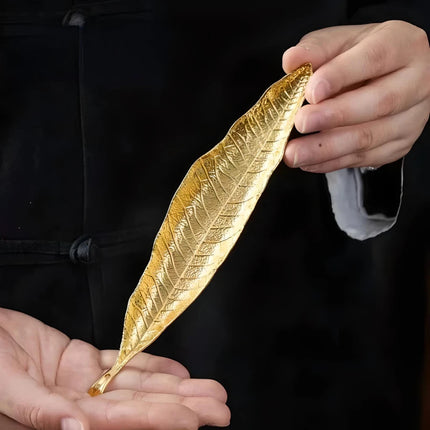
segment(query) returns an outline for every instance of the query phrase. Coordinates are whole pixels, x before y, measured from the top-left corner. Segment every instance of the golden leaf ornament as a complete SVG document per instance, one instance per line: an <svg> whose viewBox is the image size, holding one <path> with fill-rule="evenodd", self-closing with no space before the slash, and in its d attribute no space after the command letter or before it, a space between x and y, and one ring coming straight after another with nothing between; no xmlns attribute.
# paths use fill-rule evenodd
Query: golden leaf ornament
<svg viewBox="0 0 430 430"><path fill-rule="evenodd" d="M311 64L305 64L270 86L254 106L234 123L222 141L194 162L174 195L165 218L155 239L150 260L128 302L119 354L113 367L105 372L88 390L91 395L102 394L110 381L128 361L150 344L195 300L209 282L236 242L274 170L282 159L286 143L294 123L294 117L304 101L305 87L312 73Z"/></svg>

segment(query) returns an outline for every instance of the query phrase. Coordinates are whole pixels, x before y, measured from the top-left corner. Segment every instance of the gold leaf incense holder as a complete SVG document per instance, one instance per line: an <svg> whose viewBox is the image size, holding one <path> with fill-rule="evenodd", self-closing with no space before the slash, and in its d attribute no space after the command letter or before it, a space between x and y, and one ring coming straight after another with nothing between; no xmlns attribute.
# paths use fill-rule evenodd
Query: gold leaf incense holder
<svg viewBox="0 0 430 430"><path fill-rule="evenodd" d="M116 363L97 380L88 391L91 396L102 394L113 377L137 354L153 342L198 296L209 282L236 242L272 174L282 159L287 140L294 124L294 117L304 101L305 87L312 73L311 64L305 64L271 85L253 107L233 124L224 139L192 165L172 199L167 214L155 239L150 260L134 291L129 300L125 316L122 340Z"/></svg>

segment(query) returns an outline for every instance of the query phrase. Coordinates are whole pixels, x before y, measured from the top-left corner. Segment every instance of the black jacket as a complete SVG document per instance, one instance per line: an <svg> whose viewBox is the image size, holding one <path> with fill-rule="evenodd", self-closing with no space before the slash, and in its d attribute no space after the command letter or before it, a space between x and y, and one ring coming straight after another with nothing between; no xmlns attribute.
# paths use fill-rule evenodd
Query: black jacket
<svg viewBox="0 0 430 430"><path fill-rule="evenodd" d="M153 241L172 196L191 163L219 141L236 118L245 112L270 84L282 76L281 54L309 31L336 25L402 19L426 27L425 3L335 0L236 2L221 0L214 2L102 1L9 1L3 2L0 14L0 306L23 311L75 337L89 341L100 347L118 348L126 303L148 260ZM429 179L423 162L429 151L418 142L410 164L414 164L398 226L385 236L363 244L352 240L339 231L333 220L324 178L279 166L235 248L200 298L147 350L184 361L195 376L218 378L230 389L233 429L282 428L295 429L417 428L419 413L419 380L422 356L424 257L427 246L429 194L419 183ZM403 248L413 242L415 247L405 257Z"/></svg>

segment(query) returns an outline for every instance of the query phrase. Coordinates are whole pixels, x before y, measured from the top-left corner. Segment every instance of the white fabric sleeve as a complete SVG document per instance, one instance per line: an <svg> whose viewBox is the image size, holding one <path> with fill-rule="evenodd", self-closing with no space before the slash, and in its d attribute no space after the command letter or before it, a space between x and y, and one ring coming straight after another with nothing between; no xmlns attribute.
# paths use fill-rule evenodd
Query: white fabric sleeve
<svg viewBox="0 0 430 430"><path fill-rule="evenodd" d="M362 174L359 168L349 168L327 173L326 176L328 187L331 197L332 209L339 228L352 238L360 240L365 240L376 236L390 229L396 223L401 204L403 192L403 162L400 173L400 189L399 204L396 215L392 217L388 217L382 213L368 214L363 204L363 187Z"/></svg>

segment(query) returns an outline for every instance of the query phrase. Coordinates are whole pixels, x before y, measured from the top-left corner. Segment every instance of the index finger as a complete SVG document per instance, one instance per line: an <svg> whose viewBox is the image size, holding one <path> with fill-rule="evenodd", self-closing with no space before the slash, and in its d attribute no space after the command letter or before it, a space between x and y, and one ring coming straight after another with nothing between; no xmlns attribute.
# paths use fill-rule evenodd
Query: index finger
<svg viewBox="0 0 430 430"><path fill-rule="evenodd" d="M291 72L303 64L308 62L312 64L314 73L320 67L354 45L360 33L370 28L375 24L365 24L367 25L341 26L330 27L314 31L303 36L297 45L286 50L283 55L282 62L282 67L286 73Z"/></svg>
<svg viewBox="0 0 430 430"><path fill-rule="evenodd" d="M425 45L424 41L427 37L424 31L406 22L394 21L389 21L368 29L363 38L359 37L356 44L333 58L318 69L310 80L306 90L306 97L312 104L333 96L354 85L389 73L400 69L408 64L412 58L420 54L422 49Z"/></svg>

